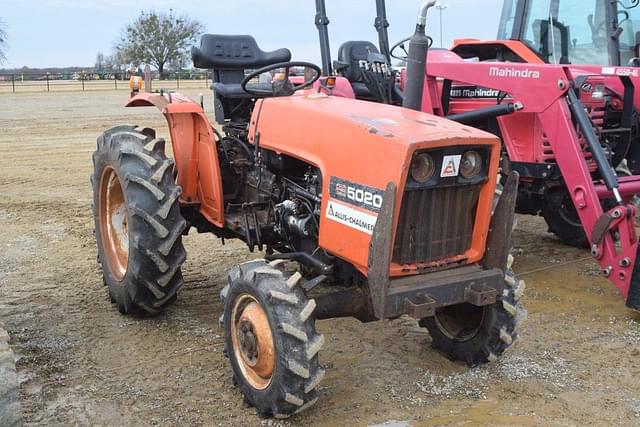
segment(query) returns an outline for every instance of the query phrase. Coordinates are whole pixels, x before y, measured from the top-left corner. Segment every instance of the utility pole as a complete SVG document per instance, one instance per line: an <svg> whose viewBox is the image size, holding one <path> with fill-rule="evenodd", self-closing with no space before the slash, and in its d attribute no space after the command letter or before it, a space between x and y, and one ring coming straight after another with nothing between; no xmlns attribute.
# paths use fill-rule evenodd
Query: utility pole
<svg viewBox="0 0 640 427"><path fill-rule="evenodd" d="M443 11L449 8L451 4L442 4L441 2L437 2L435 6L439 11L439 15L440 37L440 48L443 48Z"/></svg>

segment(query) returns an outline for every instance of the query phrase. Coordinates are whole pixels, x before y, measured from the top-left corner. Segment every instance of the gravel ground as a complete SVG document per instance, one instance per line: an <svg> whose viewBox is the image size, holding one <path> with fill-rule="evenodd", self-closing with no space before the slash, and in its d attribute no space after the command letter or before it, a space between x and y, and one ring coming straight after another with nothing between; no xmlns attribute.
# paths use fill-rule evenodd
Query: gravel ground
<svg viewBox="0 0 640 427"><path fill-rule="evenodd" d="M21 409L19 401L19 387L15 364L15 357L9 345L10 338L0 321L0 425L7 427L19 426L21 422Z"/></svg>
<svg viewBox="0 0 640 427"><path fill-rule="evenodd" d="M301 416L283 422L258 419L253 410L244 407L239 392L234 388L223 350L222 332L216 323L222 309L218 296L227 270L236 263L257 257L233 241L224 246L210 235L191 235L184 239L189 256L185 269L186 283L175 306L157 319L140 320L123 317L110 305L98 271L90 208L91 155L98 133L114 124L131 123L154 127L166 136L165 120L154 109L123 109L124 92L76 93L0 95L0 277L0 316L9 331L16 356L24 418L28 424L131 425L374 425L640 425L639 370L634 362L640 355L640 315L626 309L615 288L597 275L597 267L585 252L561 246L547 231L540 218L521 217L514 237L517 251L515 269L527 282L525 304L530 316L514 349L496 363L475 369L449 361L430 349L430 336L407 318L365 325L351 319L318 322L327 342L320 359L327 371L319 403ZM195 98L199 92L186 92Z"/></svg>

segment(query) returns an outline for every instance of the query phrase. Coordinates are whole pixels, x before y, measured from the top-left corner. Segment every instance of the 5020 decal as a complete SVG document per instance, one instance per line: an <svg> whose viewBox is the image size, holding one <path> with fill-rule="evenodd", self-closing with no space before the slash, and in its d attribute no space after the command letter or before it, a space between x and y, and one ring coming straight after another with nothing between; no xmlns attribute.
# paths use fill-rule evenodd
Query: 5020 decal
<svg viewBox="0 0 640 427"><path fill-rule="evenodd" d="M330 196L334 199L349 203L355 206L376 212L378 212L382 206L383 198L383 191L375 188L352 182L335 177L330 177Z"/></svg>

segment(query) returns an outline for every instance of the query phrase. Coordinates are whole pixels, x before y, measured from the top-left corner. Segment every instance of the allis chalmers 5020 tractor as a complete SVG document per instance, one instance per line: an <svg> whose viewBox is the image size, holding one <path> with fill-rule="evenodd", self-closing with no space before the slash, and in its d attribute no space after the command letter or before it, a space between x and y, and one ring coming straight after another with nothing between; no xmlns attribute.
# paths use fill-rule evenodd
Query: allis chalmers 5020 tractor
<svg viewBox="0 0 640 427"><path fill-rule="evenodd" d="M517 189L517 173L512 174L496 197L500 141L493 135L418 111L327 95L331 83L314 64L290 62L290 51L262 52L251 36L205 35L193 54L195 66L213 70L216 118L215 128L199 105L180 95L141 93L129 99L128 107L157 106L168 120L174 159L165 153L165 143L152 129L127 126L113 127L100 136L93 158L94 213L99 258L112 301L123 314L158 313L174 301L182 283L181 266L186 257L181 237L192 229L226 239L241 239L251 249L264 250L264 258L237 266L228 273L228 283L222 291L226 350L238 386L261 415L289 416L314 404L324 372L317 359L325 338L316 331L315 320L352 316L365 322L409 315L430 331L434 344L450 357L474 365L496 359L515 341L517 328L524 315L519 302L525 285L511 272L510 240ZM306 67L307 81L295 83L287 77L292 67ZM258 76L281 69L283 78L257 84ZM407 79L423 79L422 71Z"/></svg>
<svg viewBox="0 0 640 427"><path fill-rule="evenodd" d="M337 72L345 82L337 82L335 95L406 106L489 131L502 139L501 171L505 175L516 170L521 176L517 205L518 213L543 215L549 227L564 243L580 247L589 247L603 274L618 287L630 308L640 309L640 267L637 259L638 243L634 220L636 209L630 201L640 190L640 90L640 68L609 66L638 53L640 33L633 32L633 15L640 11L639 1L596 1L592 10L583 1L555 0L507 0L502 33L512 33L517 40L480 41L476 40L459 40L452 50L430 49L431 41L424 33L425 15L434 2L425 3L421 8L418 29L415 35L389 47L385 0L376 0L378 15L375 22L379 35L380 49L367 41L350 41L341 46L336 63L330 62L326 13L323 0L317 0L319 29L323 56L323 73ZM407 62L407 72L401 72L391 67L391 57ZM587 53L598 56L600 65L581 65L587 59ZM426 80L405 79L406 75L421 70ZM635 42L630 46L629 35L632 31Z"/></svg>

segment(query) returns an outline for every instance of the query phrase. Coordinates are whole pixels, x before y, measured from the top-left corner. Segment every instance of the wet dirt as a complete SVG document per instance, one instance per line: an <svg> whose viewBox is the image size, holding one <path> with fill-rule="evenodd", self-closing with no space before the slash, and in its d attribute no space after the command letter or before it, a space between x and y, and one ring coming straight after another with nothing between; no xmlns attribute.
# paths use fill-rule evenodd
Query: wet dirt
<svg viewBox="0 0 640 427"><path fill-rule="evenodd" d="M474 370L450 361L430 349L430 336L407 318L365 325L350 319L318 322L327 342L320 358L327 371L319 401L310 411L287 421L262 420L243 404L223 354L222 332L217 323L222 308L218 295L225 281L225 272L236 263L258 257L237 242L223 245L212 236L191 234L184 239L189 258L184 268L186 282L175 305L164 316L142 320L120 316L109 302L96 261L89 179L96 136L104 129L117 124L130 123L158 128L160 136L168 134L163 117L153 109L124 109L124 92L0 95L0 316L12 337L12 346L16 353L24 415L28 424L135 425L389 425L640 425L640 364L640 315L626 309L614 286L599 276L597 267L585 252L560 245L539 218L521 217L515 234L516 256L515 270L528 282L524 302L530 314L515 348L497 362ZM186 92L197 100L198 92Z"/></svg>

